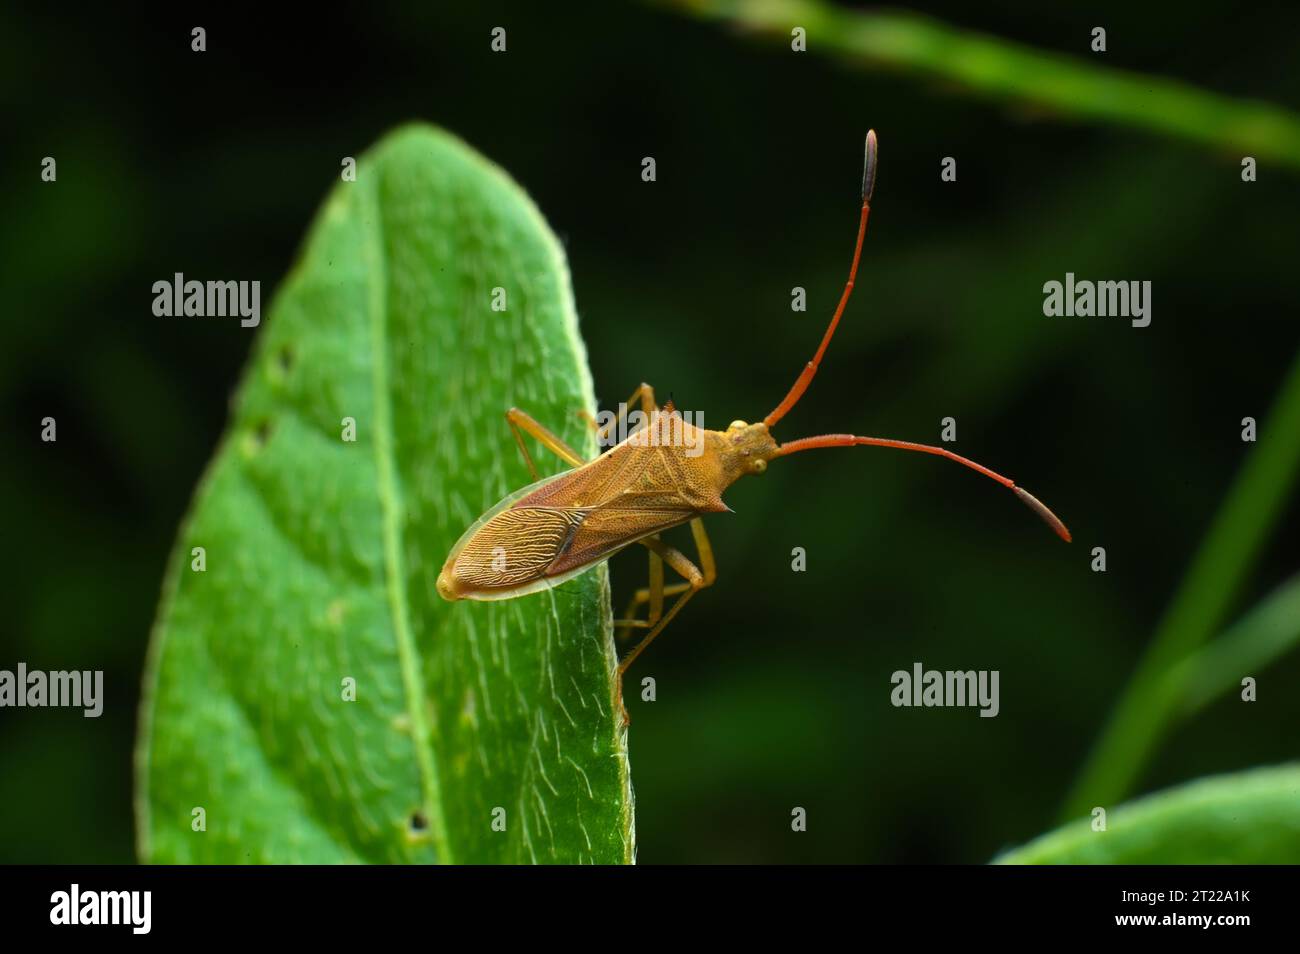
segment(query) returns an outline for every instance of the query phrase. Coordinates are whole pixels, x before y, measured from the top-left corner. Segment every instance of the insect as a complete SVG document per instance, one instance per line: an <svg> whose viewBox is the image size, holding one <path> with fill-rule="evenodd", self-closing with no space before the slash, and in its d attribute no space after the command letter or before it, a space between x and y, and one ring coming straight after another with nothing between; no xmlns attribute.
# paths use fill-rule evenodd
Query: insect
<svg viewBox="0 0 1300 954"><path fill-rule="evenodd" d="M643 383L630 395L625 408L639 403L645 424L590 462L522 410L511 408L505 417L534 479L538 474L522 434L526 432L574 468L536 482L506 497L473 524L453 547L437 580L438 593L445 599L499 600L518 597L560 584L636 543L649 549L649 583L635 593L623 618L615 621L622 637L641 630L645 633L619 664L614 697L626 724L629 718L621 700L623 673L695 594L715 581L717 568L701 516L728 510L721 493L742 476L763 473L771 460L814 449L865 445L928 453L955 461L1006 486L1067 542L1071 539L1068 529L1044 504L1008 478L944 448L899 440L830 433L779 443L770 431L798 402L816 374L852 292L865 237L876 175L877 139L872 130L866 138L861 211L849 277L820 345L777 407L759 423L732 422L726 431L711 431L689 424L671 402L659 408L652 387ZM660 532L689 522L699 562L660 540ZM683 579L665 586L664 563ZM597 430L603 444L620 417ZM665 612L665 600L675 598Z"/></svg>

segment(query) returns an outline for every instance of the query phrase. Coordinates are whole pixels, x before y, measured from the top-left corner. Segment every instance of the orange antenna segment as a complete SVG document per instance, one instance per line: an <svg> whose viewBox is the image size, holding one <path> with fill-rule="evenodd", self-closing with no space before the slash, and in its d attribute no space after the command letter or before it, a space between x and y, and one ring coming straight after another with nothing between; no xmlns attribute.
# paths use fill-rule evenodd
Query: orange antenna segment
<svg viewBox="0 0 1300 954"><path fill-rule="evenodd" d="M782 402L763 421L769 428L786 415L800 399L812 380L833 336L854 286L868 221L876 173L877 142L874 130L869 130L866 139L862 196L863 201L854 253L848 279L837 307L815 355L803 370Z"/></svg>
<svg viewBox="0 0 1300 954"><path fill-rule="evenodd" d="M1014 492L1016 496L1040 517L1059 537L1068 542L1072 539L1070 532L1061 520L1045 505L1030 493L1017 485L1011 480L973 461L940 447L899 440L866 437L844 434L831 434L796 440L780 445L777 456L782 456L813 449L861 445L877 446L932 454L950 459L1000 483Z"/></svg>

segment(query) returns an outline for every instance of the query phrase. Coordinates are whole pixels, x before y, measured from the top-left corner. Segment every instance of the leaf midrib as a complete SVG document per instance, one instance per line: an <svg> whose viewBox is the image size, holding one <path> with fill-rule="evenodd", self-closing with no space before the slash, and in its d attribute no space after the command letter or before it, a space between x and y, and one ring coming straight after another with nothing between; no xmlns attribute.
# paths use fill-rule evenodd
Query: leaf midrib
<svg viewBox="0 0 1300 954"><path fill-rule="evenodd" d="M388 382L387 322L388 310L387 291L388 271L384 254L381 204L377 185L361 188L362 202L368 205L370 227L364 229L364 245L369 263L369 314L371 329L375 459L383 539L385 585L407 703L411 739L414 745L424 812L439 863L453 864L442 804L437 768L432 755L431 728L425 712L432 712L424 691L418 652L413 638L405 586L405 575L399 542L402 510L393 457L392 405Z"/></svg>

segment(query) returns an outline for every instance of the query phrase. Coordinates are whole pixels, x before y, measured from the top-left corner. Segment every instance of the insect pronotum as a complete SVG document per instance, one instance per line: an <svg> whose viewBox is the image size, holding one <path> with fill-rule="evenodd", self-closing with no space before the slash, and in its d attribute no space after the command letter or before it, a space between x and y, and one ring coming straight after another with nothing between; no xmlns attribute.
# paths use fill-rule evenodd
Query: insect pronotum
<svg viewBox="0 0 1300 954"><path fill-rule="evenodd" d="M778 444L770 430L796 405L816 374L853 289L864 240L876 175L877 141L873 130L866 137L860 220L848 280L818 348L779 405L758 424L733 421L725 432L692 426L670 402L660 409L649 384L641 384L628 399L627 408L639 402L647 423L590 462L523 411L512 407L505 416L534 479L538 474L522 435L526 432L574 468L536 482L506 497L466 530L450 552L436 584L443 599L499 600L518 597L560 584L637 542L649 549L649 585L637 591L622 619L614 621L622 636L639 629L646 633L618 666L614 699L627 723L622 701L622 675L695 593L715 582L716 572L712 549L702 523L701 515L729 510L720 495L741 476L762 473L773 459L812 449L864 445L923 452L948 458L1006 486L1067 542L1071 539L1068 529L1044 504L1008 478L944 448L898 440L831 433ZM660 532L689 522L698 553L698 563L659 539ZM664 586L664 562L684 581ZM597 430L602 442L618 419ZM648 605L644 619L638 615L641 604ZM676 597L665 613L666 597Z"/></svg>

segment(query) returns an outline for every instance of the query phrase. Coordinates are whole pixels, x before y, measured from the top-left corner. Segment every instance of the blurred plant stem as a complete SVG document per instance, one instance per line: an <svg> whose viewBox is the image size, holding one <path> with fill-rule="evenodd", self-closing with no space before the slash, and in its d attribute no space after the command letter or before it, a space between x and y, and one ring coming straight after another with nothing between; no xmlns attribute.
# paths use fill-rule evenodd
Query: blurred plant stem
<svg viewBox="0 0 1300 954"><path fill-rule="evenodd" d="M975 94L1030 105L1050 114L1116 124L1158 132L1232 152L1300 167L1300 116L1273 104L1219 95L1176 80L1086 63L1077 57L1043 51L992 36L957 28L918 14L894 11L849 11L815 0L660 0L702 19L724 20L738 28L789 43L795 26L806 29L808 51L835 53L854 62L921 73L964 85ZM1078 36L1079 48L1086 49L1090 36Z"/></svg>
<svg viewBox="0 0 1300 954"><path fill-rule="evenodd" d="M1168 689L1180 702L1179 717L1191 716L1228 690L1240 687L1241 679L1248 676L1257 678L1261 671L1300 642L1300 575L1296 575L1276 590L1221 636L1195 654L1169 670L1167 676Z"/></svg>
<svg viewBox="0 0 1300 954"><path fill-rule="evenodd" d="M1083 769L1063 813L1065 820L1087 814L1093 806L1114 804L1127 794L1152 749L1173 719L1196 708L1248 672L1239 667L1258 666L1295 641L1296 617L1286 617L1299 603L1295 580L1253 611L1219 641L1199 655L1193 655L1221 625L1225 615L1287 499L1300 463L1300 359L1297 355L1273 408L1260 425L1258 443L1247 458L1145 653Z"/></svg>

